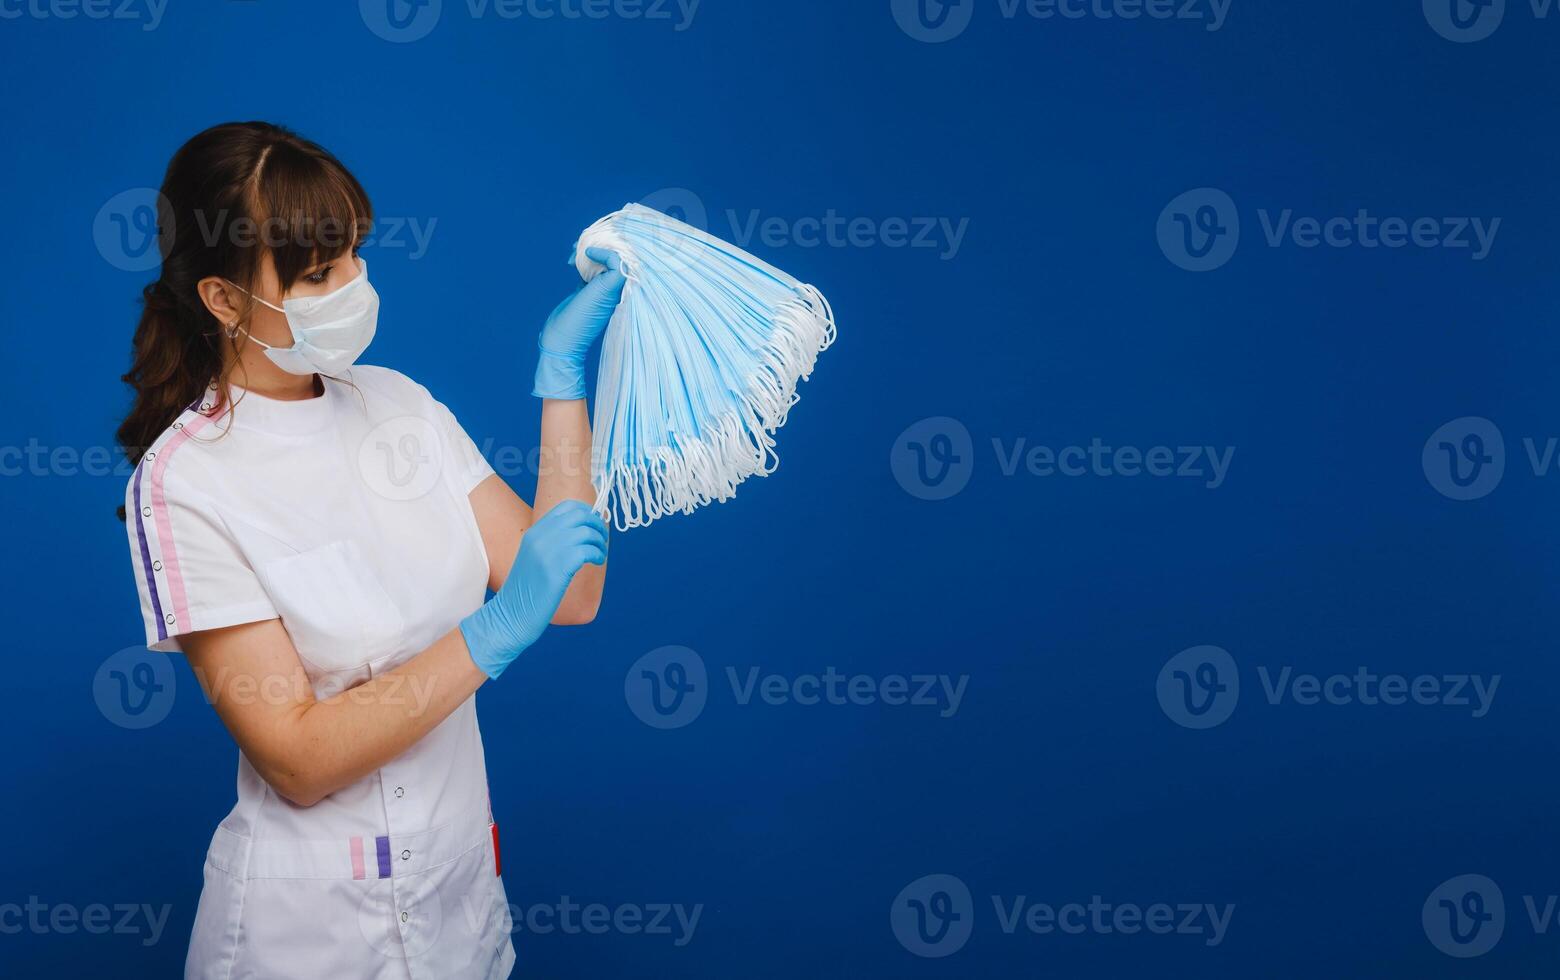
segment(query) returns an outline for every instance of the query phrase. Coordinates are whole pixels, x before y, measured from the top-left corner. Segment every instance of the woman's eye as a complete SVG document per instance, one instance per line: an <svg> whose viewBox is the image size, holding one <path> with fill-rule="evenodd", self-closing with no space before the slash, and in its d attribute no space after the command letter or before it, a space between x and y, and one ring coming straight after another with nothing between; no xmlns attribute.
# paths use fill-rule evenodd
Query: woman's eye
<svg viewBox="0 0 1560 980"><path fill-rule="evenodd" d="M329 275L333 268L333 265L328 265L314 273L303 276L304 281L312 285L321 285L328 279Z"/></svg>

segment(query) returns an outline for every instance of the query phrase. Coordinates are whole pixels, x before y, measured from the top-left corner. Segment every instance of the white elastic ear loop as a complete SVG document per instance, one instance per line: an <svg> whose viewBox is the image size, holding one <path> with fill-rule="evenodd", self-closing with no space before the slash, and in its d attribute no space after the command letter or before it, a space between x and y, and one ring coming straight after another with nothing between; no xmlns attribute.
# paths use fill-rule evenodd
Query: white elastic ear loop
<svg viewBox="0 0 1560 980"><path fill-rule="evenodd" d="M234 336L237 331L242 330L249 339L267 350L277 349L272 345L268 344L253 335L248 329L235 322L230 327L230 337ZM254 300L277 312L285 314L285 310L268 302L229 280L223 280Z"/></svg>
<svg viewBox="0 0 1560 980"><path fill-rule="evenodd" d="M284 308L271 303L228 280L224 280L237 289L261 304L277 312L286 314Z"/></svg>
<svg viewBox="0 0 1560 980"><path fill-rule="evenodd" d="M242 331L249 340L259 345L263 348L268 351L277 349L274 345L270 345L256 337L246 328L235 323L232 328L233 331Z"/></svg>

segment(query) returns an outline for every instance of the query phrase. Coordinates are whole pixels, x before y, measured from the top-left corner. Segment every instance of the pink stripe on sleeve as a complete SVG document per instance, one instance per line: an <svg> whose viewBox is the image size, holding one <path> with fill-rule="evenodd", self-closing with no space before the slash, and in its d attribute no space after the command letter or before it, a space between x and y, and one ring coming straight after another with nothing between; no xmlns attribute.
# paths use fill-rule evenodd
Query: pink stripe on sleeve
<svg viewBox="0 0 1560 980"><path fill-rule="evenodd" d="M178 428L157 454L150 473L151 506L159 540L164 574L168 583L176 629L169 632L183 633L192 630L186 592L179 563L164 491L164 473L169 460L175 451L211 421L210 417L196 413L186 413L182 427Z"/></svg>
<svg viewBox="0 0 1560 980"><path fill-rule="evenodd" d="M361 880L365 878L366 874L364 857L363 840L361 836L350 837L350 848L353 876L354 880Z"/></svg>

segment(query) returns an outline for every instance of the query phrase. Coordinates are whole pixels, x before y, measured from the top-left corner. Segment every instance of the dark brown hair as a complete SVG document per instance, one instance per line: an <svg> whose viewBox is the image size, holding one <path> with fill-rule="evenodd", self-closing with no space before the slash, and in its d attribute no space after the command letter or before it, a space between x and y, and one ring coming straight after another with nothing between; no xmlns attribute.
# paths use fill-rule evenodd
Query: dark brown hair
<svg viewBox="0 0 1560 980"><path fill-rule="evenodd" d="M373 214L366 192L341 162L321 147L277 125L261 122L219 124L194 136L175 153L167 169L157 204L161 276L142 291L143 309L133 337L131 367L121 378L134 389L134 405L116 432L120 445L133 464L213 379L225 384L223 325L205 308L196 287L206 277L219 276L251 291L268 252L285 292L309 268L339 256L367 236Z"/></svg>

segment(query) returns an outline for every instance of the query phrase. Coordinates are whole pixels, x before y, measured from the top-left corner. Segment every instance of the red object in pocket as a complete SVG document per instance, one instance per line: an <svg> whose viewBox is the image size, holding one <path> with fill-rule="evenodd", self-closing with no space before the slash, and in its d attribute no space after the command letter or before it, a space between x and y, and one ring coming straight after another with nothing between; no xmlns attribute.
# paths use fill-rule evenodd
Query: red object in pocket
<svg viewBox="0 0 1560 980"><path fill-rule="evenodd" d="M495 867L495 876L501 876L501 866L499 836L499 831L496 822L491 822L490 827L492 836L493 852Z"/></svg>

